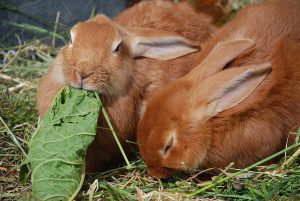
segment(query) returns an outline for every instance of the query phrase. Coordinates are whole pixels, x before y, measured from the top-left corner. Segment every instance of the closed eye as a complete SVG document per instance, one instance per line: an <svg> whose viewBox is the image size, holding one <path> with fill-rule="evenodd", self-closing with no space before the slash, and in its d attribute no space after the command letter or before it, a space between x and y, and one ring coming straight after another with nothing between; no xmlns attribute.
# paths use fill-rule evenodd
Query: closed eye
<svg viewBox="0 0 300 201"><path fill-rule="evenodd" d="M118 53L119 52L121 48L121 43L123 42L119 42L115 47L113 50L113 53Z"/></svg>
<svg viewBox="0 0 300 201"><path fill-rule="evenodd" d="M121 42L116 48L114 51L114 52L118 52L120 49Z"/></svg>
<svg viewBox="0 0 300 201"><path fill-rule="evenodd" d="M172 146L174 142L174 136L171 137L171 138L164 148L163 152L164 150L164 154L167 154L170 149Z"/></svg>

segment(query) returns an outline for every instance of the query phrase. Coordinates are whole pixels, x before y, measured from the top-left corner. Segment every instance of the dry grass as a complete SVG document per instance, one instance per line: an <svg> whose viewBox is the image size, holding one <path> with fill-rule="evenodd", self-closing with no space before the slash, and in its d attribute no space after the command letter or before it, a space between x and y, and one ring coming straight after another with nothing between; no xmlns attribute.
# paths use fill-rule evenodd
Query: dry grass
<svg viewBox="0 0 300 201"><path fill-rule="evenodd" d="M300 200L300 156L299 141L296 141L293 150L287 151L281 163L262 167L263 162L255 164L251 168L240 170L228 169L213 177L204 171L196 171L185 174L176 175L167 181L155 180L147 175L144 163L140 160L131 161L132 169L127 169L125 165L94 175L87 175L83 188L76 200L200 200ZM24 158L27 151L30 136L37 126L38 117L35 107L35 97L38 80L46 72L58 50L42 44L38 41L24 42L20 41L20 45L15 47L5 47L0 50L1 63L0 68L0 159L0 200L16 200L22 193L30 191L30 181L22 186L18 181L18 175L20 164ZM231 12L236 12L234 7ZM53 34L47 37L53 38Z"/></svg>

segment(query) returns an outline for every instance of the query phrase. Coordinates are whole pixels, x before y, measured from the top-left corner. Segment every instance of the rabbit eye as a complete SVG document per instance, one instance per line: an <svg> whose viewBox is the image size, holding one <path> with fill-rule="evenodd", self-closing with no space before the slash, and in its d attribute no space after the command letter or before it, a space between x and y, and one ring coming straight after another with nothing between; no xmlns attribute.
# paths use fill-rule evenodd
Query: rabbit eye
<svg viewBox="0 0 300 201"><path fill-rule="evenodd" d="M121 41L115 48L113 51L113 53L118 53L120 51L121 45Z"/></svg>
<svg viewBox="0 0 300 201"><path fill-rule="evenodd" d="M174 142L174 137L172 136L168 143L164 148L164 154L168 154L167 153L172 146Z"/></svg>
<svg viewBox="0 0 300 201"><path fill-rule="evenodd" d="M172 146L168 145L164 148L164 154L166 154L170 148Z"/></svg>

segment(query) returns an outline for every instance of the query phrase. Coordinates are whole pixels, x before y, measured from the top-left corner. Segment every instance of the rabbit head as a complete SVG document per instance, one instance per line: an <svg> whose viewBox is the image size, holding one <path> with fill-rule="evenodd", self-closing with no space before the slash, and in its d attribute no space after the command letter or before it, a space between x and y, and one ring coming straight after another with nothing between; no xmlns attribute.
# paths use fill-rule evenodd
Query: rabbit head
<svg viewBox="0 0 300 201"><path fill-rule="evenodd" d="M63 56L62 63L62 70L66 83L74 87L90 90L95 90L100 93L116 95L122 93L128 84L130 80L134 66L134 59L138 57L147 57L152 59L165 60L173 59L199 50L189 41L173 33L147 28L131 28L126 30L102 14L98 16L85 22L76 24L71 30L71 43L63 48L61 52Z"/></svg>
<svg viewBox="0 0 300 201"><path fill-rule="evenodd" d="M210 125L208 120L218 115L218 114L239 104L248 97L267 76L271 69L271 64L264 64L239 67L222 70L225 65L244 51L253 46L253 41L247 40L228 41L219 43L201 64L194 69L187 75L178 80L173 82L155 94L150 100L145 113L139 123L137 139L141 154L147 165L148 172L151 176L162 178L169 176L173 171L180 170L187 170L200 167L206 159L206 156L209 151L213 133L209 132Z"/></svg>

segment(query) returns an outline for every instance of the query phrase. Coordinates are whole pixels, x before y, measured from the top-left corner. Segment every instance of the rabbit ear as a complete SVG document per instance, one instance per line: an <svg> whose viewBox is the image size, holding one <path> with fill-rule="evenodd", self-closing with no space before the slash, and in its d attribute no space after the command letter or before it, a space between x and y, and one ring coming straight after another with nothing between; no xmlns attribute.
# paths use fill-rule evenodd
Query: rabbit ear
<svg viewBox="0 0 300 201"><path fill-rule="evenodd" d="M111 19L105 15L103 14L99 14L94 17L88 20L90 22L94 22L100 24L107 23L111 23Z"/></svg>
<svg viewBox="0 0 300 201"><path fill-rule="evenodd" d="M127 42L129 43L128 46L130 47L132 55L135 57L145 57L162 60L168 60L180 57L199 50L199 47L198 47L182 37L178 35L174 34L170 32L163 31L147 28L133 28L129 29L130 33Z"/></svg>
<svg viewBox="0 0 300 201"><path fill-rule="evenodd" d="M244 67L238 67L225 70L205 80L199 87L204 88L202 87L207 86L206 93L202 90L201 94L205 97L207 97L206 101L207 105L204 110L204 115L202 112L202 116L214 116L221 112L234 106L238 104L247 98L260 84L267 76L271 70L271 64L267 63L265 64L248 66ZM203 113L203 106L202 111Z"/></svg>
<svg viewBox="0 0 300 201"><path fill-rule="evenodd" d="M71 28L70 33L70 40L71 38L70 44L71 46L74 42L77 34L78 27L83 23L81 22L78 23Z"/></svg>
<svg viewBox="0 0 300 201"><path fill-rule="evenodd" d="M221 42L217 44L203 61L188 75L191 79L200 81L210 76L215 74L220 71L231 61L242 54L244 52L249 49L255 45L254 41L250 39L237 39L233 40L230 40Z"/></svg>

